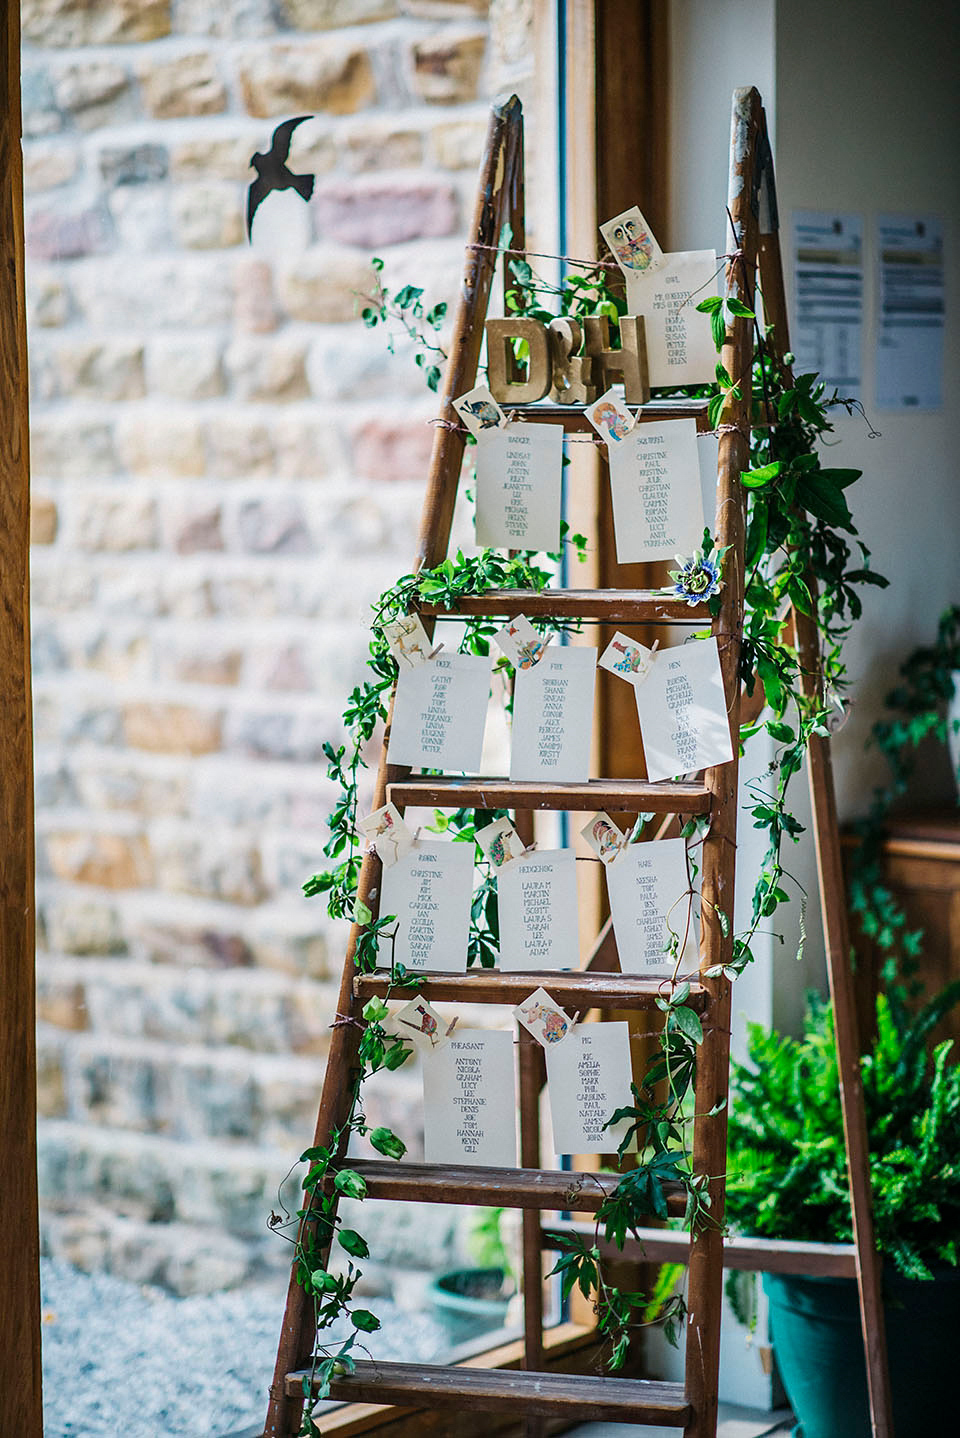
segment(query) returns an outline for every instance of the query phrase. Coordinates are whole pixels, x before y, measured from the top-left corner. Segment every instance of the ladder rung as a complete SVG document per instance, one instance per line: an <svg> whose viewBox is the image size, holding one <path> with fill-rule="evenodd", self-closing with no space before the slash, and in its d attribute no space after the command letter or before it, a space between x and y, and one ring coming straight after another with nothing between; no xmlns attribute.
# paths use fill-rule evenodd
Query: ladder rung
<svg viewBox="0 0 960 1438"><path fill-rule="evenodd" d="M639 423L663 421L667 419L692 418L696 420L698 431L710 432L707 399L668 398L651 400L641 406L627 406L636 416ZM504 406L520 419L562 424L566 432L595 432L585 414L585 406L556 404L549 401L540 401L534 404L519 406Z"/></svg>
<svg viewBox="0 0 960 1438"><path fill-rule="evenodd" d="M519 1415L555 1416L683 1427L690 1414L681 1384L630 1379L455 1366L440 1366L359 1360L353 1373L333 1378L330 1392L333 1399L420 1408L488 1412L512 1411ZM286 1391L291 1398L300 1396L312 1373L309 1367L286 1375Z"/></svg>
<svg viewBox="0 0 960 1438"><path fill-rule="evenodd" d="M723 1265L726 1269L753 1272L769 1272L812 1276L856 1277L856 1249L853 1244L823 1243L735 1236L725 1239L723 1247ZM576 1234L597 1244L602 1257L639 1262L688 1263L691 1238L689 1232L661 1229L641 1228L625 1240L623 1249L596 1236L593 1224L565 1220L552 1223L542 1231L543 1246L548 1249L561 1247L559 1240Z"/></svg>
<svg viewBox="0 0 960 1438"><path fill-rule="evenodd" d="M604 810L609 812L708 813L712 794L705 784L697 782L651 782L631 779L593 779L578 783L513 782L503 777L462 777L447 775L421 775L388 784L386 797L400 807L495 808L576 811Z"/></svg>
<svg viewBox="0 0 960 1438"><path fill-rule="evenodd" d="M634 624L667 623L710 625L711 617L705 605L690 606L686 602L649 590L600 590L546 589L539 591L523 589L491 589L480 595L465 596L451 609L421 601L419 608L423 615L445 617L483 616L511 618L519 613L532 617L595 619L611 623Z"/></svg>
<svg viewBox="0 0 960 1438"><path fill-rule="evenodd" d="M425 974L419 992L433 1002L445 1002L518 1005L537 985L543 985L557 1004L570 1009L601 1008L652 1009L657 998L670 994L670 981L652 977L594 972L554 971L504 972L480 969L461 974ZM354 991L357 999L399 995L388 974L359 974L354 980ZM692 982L687 1005L701 1012L707 1008L708 992L697 982Z"/></svg>
<svg viewBox="0 0 960 1438"><path fill-rule="evenodd" d="M376 1160L351 1160L348 1167L362 1176L367 1186L367 1197L372 1199L545 1210L594 1212L616 1188L622 1175L594 1172L436 1165ZM670 1214L683 1215L686 1204L682 1187L678 1184L668 1187L667 1203ZM333 1176L331 1172L326 1185L332 1186Z"/></svg>

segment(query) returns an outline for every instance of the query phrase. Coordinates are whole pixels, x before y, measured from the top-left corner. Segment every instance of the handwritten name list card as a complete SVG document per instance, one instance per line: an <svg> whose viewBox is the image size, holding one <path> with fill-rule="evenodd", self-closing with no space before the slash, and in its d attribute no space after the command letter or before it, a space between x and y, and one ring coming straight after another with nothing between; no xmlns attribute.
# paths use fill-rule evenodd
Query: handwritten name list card
<svg viewBox="0 0 960 1438"><path fill-rule="evenodd" d="M476 771L480 768L492 663L488 657L444 653L412 669L401 670L398 678L390 739L390 760L395 764L451 770Z"/></svg>
<svg viewBox="0 0 960 1438"><path fill-rule="evenodd" d="M608 448L617 556L620 563L656 560L694 551L702 538L704 523L695 419L679 419L659 425L639 424L618 444Z"/></svg>
<svg viewBox="0 0 960 1438"><path fill-rule="evenodd" d="M510 777L512 781L532 781L579 782L588 778L597 655L596 647L551 647L537 665L516 673Z"/></svg>
<svg viewBox="0 0 960 1438"><path fill-rule="evenodd" d="M649 779L654 782L732 760L733 756L728 718L716 639L711 637L659 652L647 678L636 689L636 701Z"/></svg>
<svg viewBox="0 0 960 1438"><path fill-rule="evenodd" d="M561 425L521 423L487 431L478 436L476 492L476 541L480 546L555 551L559 545L561 513L561 488L563 431Z"/></svg>
<svg viewBox="0 0 960 1438"><path fill-rule="evenodd" d="M381 967L390 967L391 957L411 970L464 972L466 965L474 871L474 853L472 844L449 842L430 844L417 842L409 852L383 872L380 905L380 915L397 915L398 929L393 951L388 940L381 939L378 960Z"/></svg>
<svg viewBox="0 0 960 1438"><path fill-rule="evenodd" d="M423 1071L425 1158L427 1163L515 1167L517 1162L515 1112L514 1045L512 1031L460 1031L443 1048L424 1058Z"/></svg>
<svg viewBox="0 0 960 1438"><path fill-rule="evenodd" d="M696 306L705 297L717 294L717 255L712 249L667 254L661 267L645 274L627 274L628 312L644 316L649 378L652 387L711 382L714 378L717 356L712 337L709 315L697 311Z"/></svg>
<svg viewBox="0 0 960 1438"><path fill-rule="evenodd" d="M671 971L675 961L665 950L669 927L683 939L686 934L684 958L696 952L696 938L691 914L685 843L682 838L628 845L614 862L606 867L607 887L621 970L625 973L645 974Z"/></svg>
<svg viewBox="0 0 960 1438"><path fill-rule="evenodd" d="M628 1023L618 1021L580 1025L561 1042L545 1050L548 1086L555 1152L559 1154L611 1153L616 1151L629 1126L628 1119L605 1129L604 1125L616 1109L632 1102L630 1085L632 1078Z"/></svg>
<svg viewBox="0 0 960 1438"><path fill-rule="evenodd" d="M573 849L536 851L499 870L497 876L500 941L499 967L505 971L566 970L578 967L578 924L576 863Z"/></svg>

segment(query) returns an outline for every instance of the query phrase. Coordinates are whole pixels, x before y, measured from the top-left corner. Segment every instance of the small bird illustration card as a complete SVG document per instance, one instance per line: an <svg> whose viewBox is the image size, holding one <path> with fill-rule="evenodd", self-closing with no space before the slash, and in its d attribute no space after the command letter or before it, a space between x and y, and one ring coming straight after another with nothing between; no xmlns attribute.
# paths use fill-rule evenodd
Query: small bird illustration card
<svg viewBox="0 0 960 1438"><path fill-rule="evenodd" d="M651 649L621 633L617 632L598 661L598 666L607 670L632 683L641 683L648 673L658 646L658 641Z"/></svg>
<svg viewBox="0 0 960 1438"><path fill-rule="evenodd" d="M423 1064L424 1139L426 1163L455 1165L468 1164L513 1169L517 1162L515 1051L513 1032L498 1030L458 1030L448 1043L428 1057Z"/></svg>
<svg viewBox="0 0 960 1438"><path fill-rule="evenodd" d="M393 803L389 803L357 822L357 831L370 842L370 846L376 853L385 867L391 867L413 847L414 835Z"/></svg>
<svg viewBox="0 0 960 1438"><path fill-rule="evenodd" d="M533 667L542 658L550 642L550 637L542 636L525 616L519 614L502 627L492 638L515 669L525 669Z"/></svg>
<svg viewBox="0 0 960 1438"><path fill-rule="evenodd" d="M596 671L597 650L593 647L557 646L532 669L518 671L515 684L510 777L512 781L536 781L576 782L588 779Z"/></svg>
<svg viewBox="0 0 960 1438"><path fill-rule="evenodd" d="M523 856L525 847L509 818L504 817L475 831L475 837L485 855L495 869L500 870Z"/></svg>
<svg viewBox="0 0 960 1438"><path fill-rule="evenodd" d="M389 968L394 961L414 971L464 972L466 968L474 873L474 851L471 843L441 842L430 844L418 840L407 854L383 872L379 909L380 917L397 916L396 940L381 936L378 954L378 967Z"/></svg>
<svg viewBox="0 0 960 1438"><path fill-rule="evenodd" d="M610 865L617 859L626 846L626 840L624 834L606 813L598 810L587 822L579 832L593 851L605 865Z"/></svg>
<svg viewBox="0 0 960 1438"><path fill-rule="evenodd" d="M541 986L513 1010L516 1019L545 1049L554 1047L565 1040L574 1029L574 1023Z"/></svg>
<svg viewBox="0 0 960 1438"><path fill-rule="evenodd" d="M653 782L733 760L733 750L716 638L712 637L660 651L644 683L636 687L635 696L649 779Z"/></svg>
<svg viewBox="0 0 960 1438"><path fill-rule="evenodd" d="M412 669L401 670L398 677L389 742L390 760L396 764L456 771L477 772L480 767L491 676L490 657L442 653L427 663Z"/></svg>
<svg viewBox="0 0 960 1438"><path fill-rule="evenodd" d="M710 315L697 310L696 306L704 299L718 293L718 265L716 252L711 249L666 254L656 272L627 272L627 293L628 313L644 317L650 386L668 386L710 382L714 380L717 354L712 334Z"/></svg>
<svg viewBox="0 0 960 1438"><path fill-rule="evenodd" d="M633 1104L629 1025L624 1021L579 1024L564 1041L546 1049L546 1069L555 1153L562 1154L614 1153L629 1129L629 1118L604 1128L616 1109Z"/></svg>
<svg viewBox="0 0 960 1438"><path fill-rule="evenodd" d="M499 931L499 966L502 971L533 972L541 970L573 970L577 968L579 957L576 859L572 849L534 850L497 873Z"/></svg>
<svg viewBox="0 0 960 1438"><path fill-rule="evenodd" d="M617 559L622 563L667 559L693 552L703 537L704 519L695 419L688 418L636 425L622 443L608 449Z"/></svg>
<svg viewBox="0 0 960 1438"><path fill-rule="evenodd" d="M457 1016L450 1020L443 1018L425 998L417 996L387 1020L388 1031L410 1040L417 1051L432 1053L443 1047L453 1035L458 1023Z"/></svg>
<svg viewBox="0 0 960 1438"><path fill-rule="evenodd" d="M382 631L391 654L401 670L415 668L429 660L434 647L426 634L419 616L415 614L408 614L382 625Z"/></svg>
<svg viewBox="0 0 960 1438"><path fill-rule="evenodd" d="M479 436L476 458L476 543L482 546L556 552L560 542L563 428L557 424L513 423L504 428L487 431Z"/></svg>
<svg viewBox="0 0 960 1438"><path fill-rule="evenodd" d="M487 386L480 385L452 402L454 408L472 434L477 437L506 424L506 417Z"/></svg>
<svg viewBox="0 0 960 1438"><path fill-rule="evenodd" d="M638 207L634 206L600 226L600 232L627 278L654 270L663 263L664 255Z"/></svg>
<svg viewBox="0 0 960 1438"><path fill-rule="evenodd" d="M635 425L635 418L617 389L611 388L583 412L602 439L606 441L609 448L614 448L626 438Z"/></svg>
<svg viewBox="0 0 960 1438"><path fill-rule="evenodd" d="M663 974L671 972L676 960L665 952L670 930L679 935L685 959L696 957L697 943L687 866L685 840L678 838L628 844L618 861L606 869L607 888L621 971L636 974Z"/></svg>

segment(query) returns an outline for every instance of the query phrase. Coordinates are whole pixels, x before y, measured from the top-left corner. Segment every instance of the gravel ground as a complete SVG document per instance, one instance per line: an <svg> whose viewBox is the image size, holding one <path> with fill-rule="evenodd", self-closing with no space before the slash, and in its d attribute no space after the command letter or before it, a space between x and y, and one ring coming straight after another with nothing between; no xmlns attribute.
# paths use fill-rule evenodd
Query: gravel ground
<svg viewBox="0 0 960 1438"><path fill-rule="evenodd" d="M106 1275L89 1275L57 1260L42 1260L44 1413L46 1438L218 1438L262 1421L282 1315L283 1295L275 1285L183 1299ZM440 1360L445 1342L441 1328L429 1314L411 1313L380 1297L368 1301L383 1322L383 1329L367 1341L375 1357Z"/></svg>

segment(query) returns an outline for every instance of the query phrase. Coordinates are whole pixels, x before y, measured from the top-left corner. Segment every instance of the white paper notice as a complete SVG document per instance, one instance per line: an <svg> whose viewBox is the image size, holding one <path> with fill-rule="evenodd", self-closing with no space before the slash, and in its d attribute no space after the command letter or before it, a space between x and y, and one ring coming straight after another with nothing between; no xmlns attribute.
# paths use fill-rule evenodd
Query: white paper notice
<svg viewBox="0 0 960 1438"><path fill-rule="evenodd" d="M481 546L555 552L559 547L560 535L563 430L561 425L514 423L505 428L486 431L478 437L476 465L476 543Z"/></svg>
<svg viewBox="0 0 960 1438"><path fill-rule="evenodd" d="M690 554L702 542L704 519L695 419L679 419L657 424L638 424L618 446L608 450L617 556L619 563L672 559L677 554Z"/></svg>
<svg viewBox="0 0 960 1438"><path fill-rule="evenodd" d="M418 971L464 972L466 967L474 872L473 844L453 842L430 844L418 841L409 853L383 872L379 911L381 916L397 915L397 935L392 954L389 941L381 939L378 960L381 967L390 967L391 957L408 969Z"/></svg>
<svg viewBox="0 0 960 1438"><path fill-rule="evenodd" d="M668 253L659 269L640 275L627 275L628 314L644 316L650 386L656 387L713 382L718 357L713 341L709 315L698 311L696 307L703 299L718 293L718 264L715 250Z"/></svg>
<svg viewBox="0 0 960 1438"><path fill-rule="evenodd" d="M443 653L435 659L399 674L389 743L391 763L448 770L475 772L480 769L484 731L491 678L491 662L489 657Z"/></svg>
<svg viewBox="0 0 960 1438"><path fill-rule="evenodd" d="M505 971L570 970L578 968L578 921L576 863L573 849L535 851L498 872L497 879L500 940L499 967Z"/></svg>
<svg viewBox="0 0 960 1438"><path fill-rule="evenodd" d="M604 1125L616 1109L633 1103L630 1086L632 1078L628 1024L624 1021L581 1024L560 1043L545 1051L548 1086L555 1152L559 1154L615 1153L630 1124L626 1119L605 1130Z"/></svg>
<svg viewBox="0 0 960 1438"><path fill-rule="evenodd" d="M636 701L649 779L654 782L732 760L733 754L716 638L711 638L660 651L645 681L636 688Z"/></svg>
<svg viewBox="0 0 960 1438"><path fill-rule="evenodd" d="M942 407L945 306L943 227L941 219L925 216L879 215L876 220L876 245L879 269L879 312L877 334L877 406L886 409L938 409Z"/></svg>
<svg viewBox="0 0 960 1438"><path fill-rule="evenodd" d="M425 1156L427 1164L467 1164L511 1168L517 1165L514 1041L513 1032L461 1030L442 1049L426 1058L423 1064Z"/></svg>
<svg viewBox="0 0 960 1438"><path fill-rule="evenodd" d="M578 782L588 779L597 655L596 647L552 647L534 668L516 672L510 778L514 781L533 781Z"/></svg>
<svg viewBox="0 0 960 1438"><path fill-rule="evenodd" d="M795 284L795 321L791 337L796 360L794 367L796 374L817 372L829 390L837 388L843 397L860 398L862 377L863 273L863 216L819 211L794 211L793 220Z"/></svg>
<svg viewBox="0 0 960 1438"><path fill-rule="evenodd" d="M669 928L685 940L684 957L692 957L696 952L696 935L691 911L685 842L682 838L630 844L606 870L609 901L622 973L671 973L676 960L665 951Z"/></svg>

